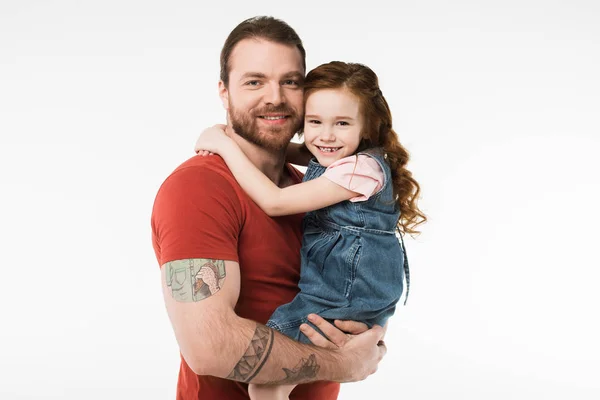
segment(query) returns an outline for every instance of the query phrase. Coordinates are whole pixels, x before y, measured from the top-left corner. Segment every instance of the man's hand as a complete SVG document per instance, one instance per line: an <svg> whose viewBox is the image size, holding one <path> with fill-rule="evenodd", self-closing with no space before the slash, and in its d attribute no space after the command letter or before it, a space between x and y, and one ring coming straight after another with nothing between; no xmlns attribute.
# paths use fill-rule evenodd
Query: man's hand
<svg viewBox="0 0 600 400"><path fill-rule="evenodd" d="M362 333L368 331L368 326L362 322L347 320L334 320L335 326L316 314L310 314L308 317L309 321L317 327L325 336L322 335L308 324L302 324L300 328L303 334L305 334L314 345L325 348L333 349L342 347L354 336ZM388 323L386 322L384 328L384 335L387 330Z"/></svg>
<svg viewBox="0 0 600 400"><path fill-rule="evenodd" d="M346 356L350 355L349 365L354 366L359 364L365 367L361 370L357 370L353 372L354 377L353 380L362 380L377 370L377 366L387 351L387 349L383 340L387 329L387 322L384 328L376 325L369 330L366 324L360 322L345 320L334 320L335 326L316 314L310 314L308 317L309 321L317 327L326 337L322 335L308 324L303 324L300 329L309 339L314 344L320 347L338 351Z"/></svg>
<svg viewBox="0 0 600 400"><path fill-rule="evenodd" d="M203 131L197 141L194 149L197 154L203 156L214 154L219 154L232 142L226 131L226 125L217 124Z"/></svg>

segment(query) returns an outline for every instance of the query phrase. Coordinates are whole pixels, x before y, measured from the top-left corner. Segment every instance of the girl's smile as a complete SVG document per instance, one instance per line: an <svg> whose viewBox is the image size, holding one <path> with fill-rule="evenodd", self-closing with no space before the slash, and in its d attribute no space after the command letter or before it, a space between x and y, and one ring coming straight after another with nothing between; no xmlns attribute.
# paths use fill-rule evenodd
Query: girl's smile
<svg viewBox="0 0 600 400"><path fill-rule="evenodd" d="M341 89L319 89L309 94L306 103L306 111L304 129L305 143L308 149L316 158L321 165L327 167L337 160L354 154L359 146L363 124L363 118L360 112L359 99L347 90Z"/></svg>

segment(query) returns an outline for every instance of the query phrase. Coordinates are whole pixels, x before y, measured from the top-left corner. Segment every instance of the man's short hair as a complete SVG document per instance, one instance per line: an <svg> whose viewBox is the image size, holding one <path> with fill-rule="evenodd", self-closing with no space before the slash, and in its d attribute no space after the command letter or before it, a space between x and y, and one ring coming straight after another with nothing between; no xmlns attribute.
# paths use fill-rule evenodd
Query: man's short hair
<svg viewBox="0 0 600 400"><path fill-rule="evenodd" d="M269 16L258 16L247 19L234 28L227 38L222 49L220 59L220 78L227 88L229 82L230 64L229 62L232 51L236 44L245 39L264 39L275 43L293 46L297 47L301 53L304 72L306 69L306 54L301 40L293 28L283 21Z"/></svg>

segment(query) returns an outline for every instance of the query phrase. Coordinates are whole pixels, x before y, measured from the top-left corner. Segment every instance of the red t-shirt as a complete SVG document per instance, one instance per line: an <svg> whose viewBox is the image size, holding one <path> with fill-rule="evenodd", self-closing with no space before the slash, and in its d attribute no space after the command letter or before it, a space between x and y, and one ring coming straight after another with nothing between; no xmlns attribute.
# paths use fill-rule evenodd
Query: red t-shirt
<svg viewBox="0 0 600 400"><path fill-rule="evenodd" d="M152 240L158 262L161 266L170 261L192 258L207 258L237 261L240 265L241 285L239 299L234 311L240 316L264 324L277 307L292 300L297 293L300 267L301 225L302 215L295 215L270 218L243 191L221 158L216 156L205 157L195 156L180 165L165 181L157 193L152 214ZM197 375L191 370L182 357L177 388L177 400L218 399L248 399L247 384L215 377ZM289 397L294 400L315 399L336 399L339 392L339 384L331 382L318 382L297 386ZM289 171L297 182L301 181L301 173L288 165Z"/></svg>

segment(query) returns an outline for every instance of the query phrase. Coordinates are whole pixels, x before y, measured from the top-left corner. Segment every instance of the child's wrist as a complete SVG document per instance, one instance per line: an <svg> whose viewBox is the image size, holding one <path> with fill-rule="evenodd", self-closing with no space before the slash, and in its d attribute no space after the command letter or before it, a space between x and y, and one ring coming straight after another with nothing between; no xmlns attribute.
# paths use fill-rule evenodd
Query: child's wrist
<svg viewBox="0 0 600 400"><path fill-rule="evenodd" d="M233 151L234 151L237 145L231 138L224 138L223 140L218 143L216 151L217 152L222 156L229 154Z"/></svg>

